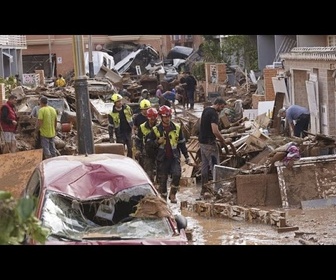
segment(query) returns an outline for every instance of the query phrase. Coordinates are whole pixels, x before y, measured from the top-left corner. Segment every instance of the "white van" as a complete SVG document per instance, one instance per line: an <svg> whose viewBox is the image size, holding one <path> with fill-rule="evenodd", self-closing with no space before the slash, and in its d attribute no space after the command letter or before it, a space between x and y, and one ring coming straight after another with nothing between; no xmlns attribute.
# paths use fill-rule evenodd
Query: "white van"
<svg viewBox="0 0 336 280"><path fill-rule="evenodd" d="M92 51L92 60L93 64L94 76L98 73L102 65L110 69L113 69L115 65L113 57L107 53L102 51ZM89 52L84 52L85 68L85 73L89 73Z"/></svg>

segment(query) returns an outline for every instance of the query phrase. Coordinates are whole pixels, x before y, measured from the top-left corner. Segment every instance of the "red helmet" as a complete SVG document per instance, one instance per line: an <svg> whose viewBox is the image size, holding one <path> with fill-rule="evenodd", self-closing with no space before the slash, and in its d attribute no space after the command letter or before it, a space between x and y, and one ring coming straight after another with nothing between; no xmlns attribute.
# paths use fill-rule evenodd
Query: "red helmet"
<svg viewBox="0 0 336 280"><path fill-rule="evenodd" d="M164 105L160 107L158 113L161 116L170 116L172 115L172 111L171 108L166 105Z"/></svg>
<svg viewBox="0 0 336 280"><path fill-rule="evenodd" d="M158 111L154 108L151 108L147 109L147 118L150 119L157 119L158 115Z"/></svg>

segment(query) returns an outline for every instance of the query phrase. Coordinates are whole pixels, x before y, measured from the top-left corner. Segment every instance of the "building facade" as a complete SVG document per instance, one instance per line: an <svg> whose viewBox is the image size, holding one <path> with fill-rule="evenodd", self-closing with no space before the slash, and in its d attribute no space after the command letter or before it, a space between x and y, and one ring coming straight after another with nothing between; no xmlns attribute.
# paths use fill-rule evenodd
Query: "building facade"
<svg viewBox="0 0 336 280"><path fill-rule="evenodd" d="M27 48L26 39L26 35L0 35L0 77L5 78L12 76L19 75L20 78L23 72L22 65L22 51Z"/></svg>

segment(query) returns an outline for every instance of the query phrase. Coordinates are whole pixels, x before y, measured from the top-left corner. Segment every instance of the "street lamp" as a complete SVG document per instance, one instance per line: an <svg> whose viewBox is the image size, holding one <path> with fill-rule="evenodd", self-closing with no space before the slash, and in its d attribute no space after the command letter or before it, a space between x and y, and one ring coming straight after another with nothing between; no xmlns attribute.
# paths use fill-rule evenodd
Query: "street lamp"
<svg viewBox="0 0 336 280"><path fill-rule="evenodd" d="M78 152L80 154L94 154L94 148L92 126L92 121L90 109L89 96L87 78L85 71L84 50L83 35L73 35L73 48L75 80L74 83L76 99L76 115L77 125L76 123L77 130Z"/></svg>

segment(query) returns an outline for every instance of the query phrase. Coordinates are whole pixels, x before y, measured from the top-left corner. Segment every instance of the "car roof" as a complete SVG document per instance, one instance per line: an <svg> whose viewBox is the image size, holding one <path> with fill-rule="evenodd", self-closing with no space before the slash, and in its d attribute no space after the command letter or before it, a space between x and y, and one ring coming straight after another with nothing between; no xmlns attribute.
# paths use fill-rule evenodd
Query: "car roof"
<svg viewBox="0 0 336 280"><path fill-rule="evenodd" d="M88 155L65 155L51 158L44 160L39 164L38 168L42 174L43 180L43 184L42 188L56 191L76 197L79 199L90 199L107 195L112 195L122 190L138 185L148 184L152 185L151 181L146 173L136 161L126 156L115 154L90 154Z"/></svg>
<svg viewBox="0 0 336 280"><path fill-rule="evenodd" d="M168 59L174 59L178 58L181 59L185 59L190 56L193 52L193 48L182 46L174 46L168 53L166 57Z"/></svg>

